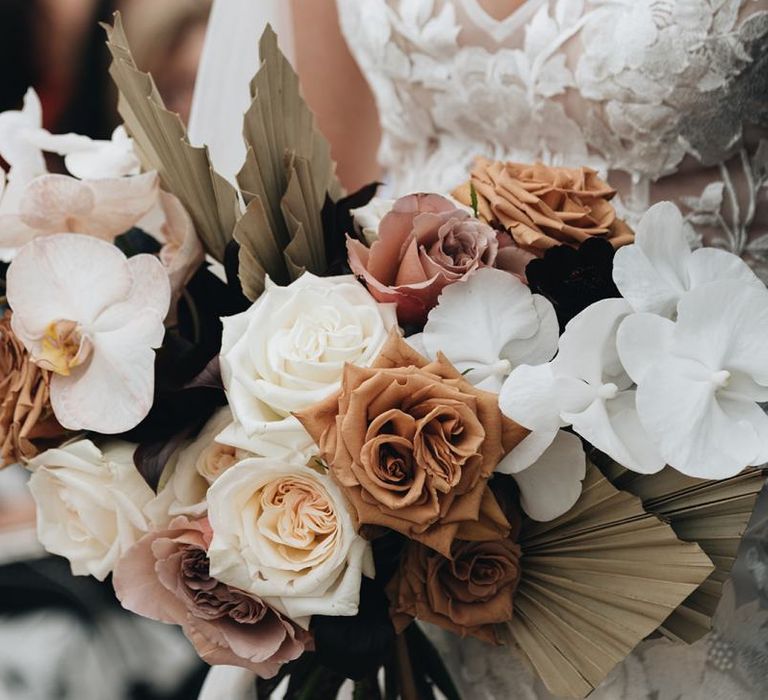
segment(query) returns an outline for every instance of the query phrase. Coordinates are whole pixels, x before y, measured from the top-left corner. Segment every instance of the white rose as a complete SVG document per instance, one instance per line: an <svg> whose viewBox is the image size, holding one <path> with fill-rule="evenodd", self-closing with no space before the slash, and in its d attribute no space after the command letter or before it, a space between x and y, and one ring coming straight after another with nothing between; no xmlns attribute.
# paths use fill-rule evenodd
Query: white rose
<svg viewBox="0 0 768 700"><path fill-rule="evenodd" d="M367 245L369 246L378 239L378 231L381 220L393 207L396 200L378 197L373 197L367 204L363 206L350 211L354 221L356 231L363 237Z"/></svg>
<svg viewBox="0 0 768 700"><path fill-rule="evenodd" d="M61 448L48 450L31 461L28 466L33 472L29 482L30 489L37 506L37 536L47 551L68 558L74 575L92 575L101 581L110 573L118 559L149 529L143 510L154 494L134 466L133 455L136 446L125 442L113 442L104 447L103 452L88 440L82 440Z"/></svg>
<svg viewBox="0 0 768 700"><path fill-rule="evenodd" d="M216 412L208 421L195 438L184 442L182 446L174 452L163 472L158 493L144 510L156 527L164 527L177 516L184 515L199 517L205 514L207 510L206 495L209 487L224 471L237 462L251 455L247 452L230 445L221 443L216 437L232 423L232 414L228 407L224 407Z"/></svg>
<svg viewBox="0 0 768 700"><path fill-rule="evenodd" d="M358 608L362 573L371 578L375 574L370 544L358 535L345 498L329 476L305 466L288 464L274 459L254 458L242 461L225 472L208 491L209 518L214 535L208 552L211 575L227 584L253 593L306 628L312 615L356 615Z"/></svg>
<svg viewBox="0 0 768 700"><path fill-rule="evenodd" d="M314 443L292 413L319 402L338 390L345 363L368 367L373 362L396 323L395 305L378 303L352 275L322 278L306 273L290 285L282 287L268 281L265 292L246 312L223 319L224 327L221 354L221 372L236 424L220 436L220 441L246 448L261 455L303 463L316 451Z"/></svg>

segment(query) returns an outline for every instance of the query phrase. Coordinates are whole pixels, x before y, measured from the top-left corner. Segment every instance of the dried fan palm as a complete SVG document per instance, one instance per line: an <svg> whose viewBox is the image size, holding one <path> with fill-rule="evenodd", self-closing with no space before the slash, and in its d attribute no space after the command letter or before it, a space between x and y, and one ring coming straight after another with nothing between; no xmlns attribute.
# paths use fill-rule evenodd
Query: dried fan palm
<svg viewBox="0 0 768 700"><path fill-rule="evenodd" d="M192 218L197 233L207 252L219 261L223 261L226 246L231 239L240 210L237 190L213 170L206 148L193 147L188 141L186 131L178 115L167 110L151 76L138 70L127 41L120 14L116 13L113 26L104 25L108 38L107 44L113 58L110 73L120 92L118 110L135 142L145 166L158 171L166 189L178 197Z"/></svg>
<svg viewBox="0 0 768 700"><path fill-rule="evenodd" d="M644 509L640 499L627 492L617 490L596 467L590 464L579 501L566 515L547 523L527 522L521 534L523 576L515 600L516 610L510 629L512 638L552 693L562 696L585 697L643 639L658 628L671 613L712 573L714 566L699 544L681 541L670 526Z"/></svg>
<svg viewBox="0 0 768 700"><path fill-rule="evenodd" d="M650 476L629 471L604 456L593 455L593 459L614 485L639 497L645 509L667 520L679 538L685 541L694 541L707 553L716 568L706 580L681 605L666 621L660 631L671 639L694 643L711 629L713 616L721 597L723 585L731 572L741 541L750 519L759 493L765 482L765 471L758 469L751 469L729 479L714 481L691 478L669 468Z"/></svg>
<svg viewBox="0 0 768 700"><path fill-rule="evenodd" d="M335 175L335 166L331 158L329 144L317 129L313 115L301 96L298 77L278 46L275 32L267 25L259 44L261 65L251 84L252 103L244 119L244 137L248 147L245 163L238 175L238 182L248 207L235 232L235 238L241 246L239 272L244 292L253 300L263 291L265 273L278 283L288 283L306 270L321 274L327 268L320 212L328 195L334 201L343 193Z"/></svg>

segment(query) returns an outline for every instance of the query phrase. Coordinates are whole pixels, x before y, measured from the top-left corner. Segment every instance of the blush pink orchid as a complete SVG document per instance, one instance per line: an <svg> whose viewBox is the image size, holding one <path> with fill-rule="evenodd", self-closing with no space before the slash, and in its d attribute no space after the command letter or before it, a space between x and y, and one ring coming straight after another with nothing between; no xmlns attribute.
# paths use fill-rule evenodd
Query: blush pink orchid
<svg viewBox="0 0 768 700"><path fill-rule="evenodd" d="M131 429L145 417L152 405L154 389L154 348L160 347L164 336L164 320L170 305L170 286L166 271L157 258L149 255L139 255L129 259L115 246L95 238L73 234L61 234L35 239L18 252L7 273L7 298L13 312L12 328L36 364L51 371L51 405L58 421L67 429L113 434Z"/></svg>

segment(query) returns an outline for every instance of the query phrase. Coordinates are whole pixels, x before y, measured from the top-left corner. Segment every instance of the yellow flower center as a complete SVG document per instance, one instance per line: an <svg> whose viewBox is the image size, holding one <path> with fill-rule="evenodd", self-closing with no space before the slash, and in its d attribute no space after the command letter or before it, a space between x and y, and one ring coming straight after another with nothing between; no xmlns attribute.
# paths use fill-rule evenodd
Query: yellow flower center
<svg viewBox="0 0 768 700"><path fill-rule="evenodd" d="M36 363L42 368L66 376L70 374L71 369L83 363L91 353L92 345L88 337L83 335L80 327L76 322L67 320L58 320L48 325L42 339L42 350L35 359Z"/></svg>

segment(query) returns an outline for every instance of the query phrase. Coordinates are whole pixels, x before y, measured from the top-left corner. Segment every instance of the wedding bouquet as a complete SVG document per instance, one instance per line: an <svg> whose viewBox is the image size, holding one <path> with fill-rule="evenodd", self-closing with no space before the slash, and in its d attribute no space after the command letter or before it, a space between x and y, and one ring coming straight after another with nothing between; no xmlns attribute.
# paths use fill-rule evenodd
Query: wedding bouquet
<svg viewBox="0 0 768 700"><path fill-rule="evenodd" d="M376 183L347 197L336 180L329 150L300 95L297 79L268 29L243 131L249 150L235 187L212 170L206 150L190 147L179 119L165 110L150 77L136 70L118 17L108 33L124 126L107 142L45 132L36 95L29 91L22 111L0 114L0 155L11 165L0 199L0 239L7 309L0 326L0 441L3 463L25 462L37 508L39 538L48 551L69 558L73 573L111 579L125 608L181 627L205 662L250 668L263 698L289 675L289 697L333 697L346 678L355 679L357 697L386 698L459 697L429 636L430 625L511 648L560 696L584 697L645 637L657 631L682 643L697 640L708 628L764 475L752 466L768 462L768 355L768 292L742 260L718 249L690 250L684 220L673 204L656 204L632 231L610 203L615 193L592 169L479 161L455 193L415 193L391 202L373 197ZM63 155L68 175L47 173L43 152Z"/></svg>

